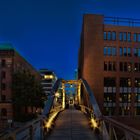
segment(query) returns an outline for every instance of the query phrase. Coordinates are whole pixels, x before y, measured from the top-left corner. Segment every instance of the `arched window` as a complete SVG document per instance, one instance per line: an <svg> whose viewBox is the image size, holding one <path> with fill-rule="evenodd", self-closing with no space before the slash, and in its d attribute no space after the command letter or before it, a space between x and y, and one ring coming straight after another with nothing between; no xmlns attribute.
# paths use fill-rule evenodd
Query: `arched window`
<svg viewBox="0 0 140 140"><path fill-rule="evenodd" d="M7 110L4 108L2 108L1 111L1 116L7 116Z"/></svg>

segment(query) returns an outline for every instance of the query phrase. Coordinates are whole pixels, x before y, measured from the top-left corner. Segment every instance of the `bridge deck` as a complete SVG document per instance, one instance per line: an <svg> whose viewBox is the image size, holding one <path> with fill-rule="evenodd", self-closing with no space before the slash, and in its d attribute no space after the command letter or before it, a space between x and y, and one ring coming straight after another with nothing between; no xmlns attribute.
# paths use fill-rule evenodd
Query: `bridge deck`
<svg viewBox="0 0 140 140"><path fill-rule="evenodd" d="M88 120L84 114L80 111L76 110L72 107L69 108L71 109L68 109L59 114L59 115L56 121L56 124L49 137L47 137L47 140L95 140L97 139L93 132L90 128L88 122Z"/></svg>

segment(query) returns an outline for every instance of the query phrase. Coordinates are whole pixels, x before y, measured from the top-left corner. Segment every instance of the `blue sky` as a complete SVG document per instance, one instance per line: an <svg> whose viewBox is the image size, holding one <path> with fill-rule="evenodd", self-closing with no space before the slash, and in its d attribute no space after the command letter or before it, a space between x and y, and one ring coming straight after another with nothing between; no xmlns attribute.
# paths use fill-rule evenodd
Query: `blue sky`
<svg viewBox="0 0 140 140"><path fill-rule="evenodd" d="M87 13L102 14L106 16L114 16L123 17L136 18L140 19L140 7L139 9L140 1L136 0L131 1L127 0L121 1L123 0L0 0L0 42L12 43L14 47L18 50L20 54L28 60L36 69L43 68L47 68L55 71L58 76L67 79L74 79L74 71L77 67L78 57L78 51L80 44L80 35L81 31L82 21L83 14Z"/></svg>

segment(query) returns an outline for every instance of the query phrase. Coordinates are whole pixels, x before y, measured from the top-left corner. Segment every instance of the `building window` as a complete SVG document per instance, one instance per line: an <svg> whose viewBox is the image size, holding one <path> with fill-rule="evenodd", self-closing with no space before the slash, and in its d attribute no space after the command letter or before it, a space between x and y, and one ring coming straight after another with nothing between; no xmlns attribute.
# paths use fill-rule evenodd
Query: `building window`
<svg viewBox="0 0 140 140"><path fill-rule="evenodd" d="M111 40L111 32L109 31L107 36L107 40Z"/></svg>
<svg viewBox="0 0 140 140"><path fill-rule="evenodd" d="M104 31L104 40L107 40L107 33L108 32Z"/></svg>
<svg viewBox="0 0 140 140"><path fill-rule="evenodd" d="M1 95L1 100L4 101L6 100L6 96L5 95Z"/></svg>
<svg viewBox="0 0 140 140"><path fill-rule="evenodd" d="M116 47L108 46L109 47L105 46L103 52L104 50L104 56L116 56L117 54Z"/></svg>
<svg viewBox="0 0 140 140"><path fill-rule="evenodd" d="M104 47L104 55L105 57L108 53L108 48L106 47Z"/></svg>
<svg viewBox="0 0 140 140"><path fill-rule="evenodd" d="M2 71L1 74L2 79L5 79L6 77L6 72L4 71Z"/></svg>
<svg viewBox="0 0 140 140"><path fill-rule="evenodd" d="M127 49L128 56L131 56L131 48L129 46Z"/></svg>
<svg viewBox="0 0 140 140"><path fill-rule="evenodd" d="M135 78L135 87L140 87L140 78Z"/></svg>
<svg viewBox="0 0 140 140"><path fill-rule="evenodd" d="M123 41L123 33L121 31L119 34L119 40L122 41Z"/></svg>
<svg viewBox="0 0 140 140"><path fill-rule="evenodd" d="M127 56L127 50L125 46L123 49L123 55L126 56Z"/></svg>
<svg viewBox="0 0 140 140"><path fill-rule="evenodd" d="M116 62L104 62L104 70L107 71L116 71Z"/></svg>
<svg viewBox="0 0 140 140"><path fill-rule="evenodd" d="M116 40L116 32L114 30L112 33L112 40Z"/></svg>
<svg viewBox="0 0 140 140"><path fill-rule="evenodd" d="M6 60L4 59L2 59L1 64L2 67L5 67L6 65Z"/></svg>
<svg viewBox="0 0 140 140"><path fill-rule="evenodd" d="M112 64L113 63L109 62L108 70L111 71L112 71Z"/></svg>
<svg viewBox="0 0 140 140"><path fill-rule="evenodd" d="M140 72L140 63L134 63L134 71L136 72Z"/></svg>
<svg viewBox="0 0 140 140"><path fill-rule="evenodd" d="M111 47L108 47L108 56L111 56L112 52L111 54Z"/></svg>
<svg viewBox="0 0 140 140"><path fill-rule="evenodd" d="M124 71L127 72L127 62L124 62Z"/></svg>
<svg viewBox="0 0 140 140"><path fill-rule="evenodd" d="M6 90L6 84L4 83L1 84L1 89L4 90Z"/></svg>
<svg viewBox="0 0 140 140"><path fill-rule="evenodd" d="M107 62L104 62L104 71L108 71L107 70L108 65Z"/></svg>
<svg viewBox="0 0 140 140"><path fill-rule="evenodd" d="M7 115L7 110L4 108L2 108L1 111L1 115L2 117L6 117Z"/></svg>
<svg viewBox="0 0 140 140"><path fill-rule="evenodd" d="M130 42L131 42L131 34L132 33L128 32L127 37L127 41Z"/></svg>
<svg viewBox="0 0 140 140"><path fill-rule="evenodd" d="M123 71L123 62L120 62L119 66L120 64L120 71Z"/></svg>
<svg viewBox="0 0 140 140"><path fill-rule="evenodd" d="M139 43L140 41L140 34L137 34L137 37Z"/></svg>
<svg viewBox="0 0 140 140"><path fill-rule="evenodd" d="M104 87L116 87L116 78L112 77L104 77Z"/></svg>
<svg viewBox="0 0 140 140"><path fill-rule="evenodd" d="M132 71L132 63L129 62L127 65L127 71L130 72Z"/></svg>
<svg viewBox="0 0 140 140"><path fill-rule="evenodd" d="M127 41L127 33L125 31L123 34L123 40L126 41Z"/></svg>
<svg viewBox="0 0 140 140"><path fill-rule="evenodd" d="M120 56L123 56L123 50L121 46L120 49Z"/></svg>
<svg viewBox="0 0 140 140"><path fill-rule="evenodd" d="M136 56L137 58L138 54L138 48L134 48L134 56Z"/></svg>
<svg viewBox="0 0 140 140"><path fill-rule="evenodd" d="M120 78L120 87L131 87L131 79L129 78Z"/></svg>
<svg viewBox="0 0 140 140"><path fill-rule="evenodd" d="M116 56L116 47L112 47L112 55L115 56Z"/></svg>
<svg viewBox="0 0 140 140"><path fill-rule="evenodd" d="M140 48L138 48L138 57L140 57Z"/></svg>
<svg viewBox="0 0 140 140"><path fill-rule="evenodd" d="M128 72L126 71L131 72L132 70L132 63L130 62L121 62L119 63L120 69L120 71Z"/></svg>
<svg viewBox="0 0 140 140"><path fill-rule="evenodd" d="M137 33L134 33L133 38L134 42L137 42Z"/></svg>

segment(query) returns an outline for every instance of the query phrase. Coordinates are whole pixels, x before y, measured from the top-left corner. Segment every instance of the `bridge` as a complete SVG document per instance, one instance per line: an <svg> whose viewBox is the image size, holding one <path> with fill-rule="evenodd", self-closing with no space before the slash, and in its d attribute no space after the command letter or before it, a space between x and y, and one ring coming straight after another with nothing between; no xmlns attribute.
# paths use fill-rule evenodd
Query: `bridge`
<svg viewBox="0 0 140 140"><path fill-rule="evenodd" d="M87 140L140 140L140 131L136 130L121 123L107 116L103 116L100 110L93 93L85 79L73 80L68 80L58 79L55 84L51 93L51 97L50 95L45 103L45 106L42 114L38 116L38 118L30 122L26 123L23 127L12 130L12 129L0 136L0 140ZM71 92L73 94L67 94Z"/></svg>

